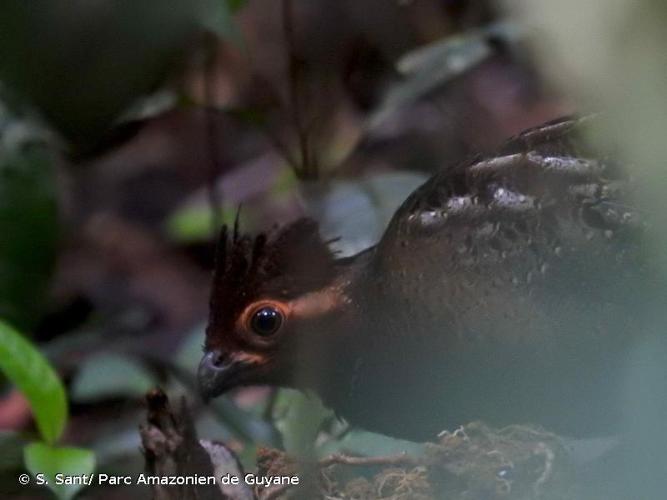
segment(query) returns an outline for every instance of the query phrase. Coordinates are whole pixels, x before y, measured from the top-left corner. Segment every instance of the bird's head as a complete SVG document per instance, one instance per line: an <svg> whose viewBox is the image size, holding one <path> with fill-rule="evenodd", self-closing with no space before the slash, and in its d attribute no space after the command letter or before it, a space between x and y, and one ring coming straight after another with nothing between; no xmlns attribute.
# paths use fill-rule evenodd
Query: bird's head
<svg viewBox="0 0 667 500"><path fill-rule="evenodd" d="M205 352L199 367L198 376L201 392L205 398L215 397L234 387L261 384L291 386L297 385L295 379L304 365L303 346L318 342L322 325L341 303L340 289L335 285L337 270L336 262L327 242L322 240L315 222L308 219L300 219L278 231L253 237L239 234L237 229L230 235L226 227L222 229L216 253L216 261L211 295L209 324L206 331Z"/></svg>

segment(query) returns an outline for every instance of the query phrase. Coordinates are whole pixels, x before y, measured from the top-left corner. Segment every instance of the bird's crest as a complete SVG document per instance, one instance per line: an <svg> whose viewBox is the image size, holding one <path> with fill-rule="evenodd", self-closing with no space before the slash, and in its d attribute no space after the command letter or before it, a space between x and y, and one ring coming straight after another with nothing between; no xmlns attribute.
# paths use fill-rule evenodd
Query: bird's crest
<svg viewBox="0 0 667 500"><path fill-rule="evenodd" d="M262 298L271 298L279 300L290 300L303 294L323 288L333 279L335 271L334 265L335 259L328 243L321 238L317 223L310 219L302 218L280 229L254 236L240 233L237 219L231 235L227 226L222 227L216 251L215 264L211 294L209 324L207 330L207 344L214 338L231 330L239 314L251 303Z"/></svg>

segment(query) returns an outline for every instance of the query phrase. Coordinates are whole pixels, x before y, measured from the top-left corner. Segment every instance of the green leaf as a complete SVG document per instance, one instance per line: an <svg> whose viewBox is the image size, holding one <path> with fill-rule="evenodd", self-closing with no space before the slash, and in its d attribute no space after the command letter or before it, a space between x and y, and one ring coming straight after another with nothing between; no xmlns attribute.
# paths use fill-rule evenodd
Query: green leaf
<svg viewBox="0 0 667 500"><path fill-rule="evenodd" d="M280 389L274 408L275 424L282 435L285 450L290 454L300 457L307 457L312 455L315 441L324 422L333 416L332 412L323 406L318 398L298 391L287 389Z"/></svg>
<svg viewBox="0 0 667 500"><path fill-rule="evenodd" d="M128 397L132 398L143 397L145 393L155 385L155 381L149 372L139 363L135 360L126 356L118 354L101 354L87 359L76 375L71 385L70 394L73 401L82 402L98 401L102 399L116 397Z"/></svg>
<svg viewBox="0 0 667 500"><path fill-rule="evenodd" d="M212 210L207 206L187 206L183 208L178 209L168 217L165 226L166 231L169 237L174 241L182 243L189 243L210 240L213 214ZM218 215L218 219L225 224L232 224L236 215L237 209L230 206L228 207L222 207Z"/></svg>
<svg viewBox="0 0 667 500"><path fill-rule="evenodd" d="M361 430L349 430L341 440L329 440L323 443L318 447L317 452L318 456L324 457L333 453L346 453L354 455L369 456L392 455L404 452L414 455L421 455L424 451L424 444L393 438L379 434Z"/></svg>
<svg viewBox="0 0 667 500"><path fill-rule="evenodd" d="M38 428L45 441L52 444L59 439L67 421L67 403L65 390L58 376L46 358L25 338L5 322L0 321L0 369L19 389L29 401Z"/></svg>
<svg viewBox="0 0 667 500"><path fill-rule="evenodd" d="M2 237L0 248L0 316L27 331L33 327L43 311L47 287L54 265L58 235L58 222L52 154L44 144L22 140L17 144L11 141L13 136L25 134L17 125L1 134L0 155L0 233Z"/></svg>
<svg viewBox="0 0 667 500"><path fill-rule="evenodd" d="M83 488L83 484L56 484L56 475L60 473L62 478L75 478L79 479L85 475L90 476L95 468L95 457L94 453L86 449L67 447L54 447L41 443L33 443L25 447L24 454L24 464L37 481L42 477L48 482L47 487L51 489L60 500L68 500L72 498Z"/></svg>

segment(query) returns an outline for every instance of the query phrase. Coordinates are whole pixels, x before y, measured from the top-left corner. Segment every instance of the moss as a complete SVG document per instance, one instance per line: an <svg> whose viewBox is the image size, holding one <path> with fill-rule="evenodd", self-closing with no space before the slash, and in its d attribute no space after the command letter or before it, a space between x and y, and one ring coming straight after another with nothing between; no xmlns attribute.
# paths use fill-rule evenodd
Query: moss
<svg viewBox="0 0 667 500"><path fill-rule="evenodd" d="M533 426L511 426L496 430L476 421L454 432L443 433L436 442L427 443L422 456L410 458L403 467L388 460L386 465L380 465L370 456L368 462L354 460L354 465L338 463L321 468L318 474L307 474L315 483L320 498L331 500L469 500L473 499L496 500L506 499L519 500L567 500L576 498L574 469L560 437ZM298 463L283 452L277 450L261 449L258 458L259 471L268 474L292 474L298 471L313 470L312 464L308 466ZM281 498L303 498L304 489L288 491ZM308 498L313 498L312 482L308 490Z"/></svg>

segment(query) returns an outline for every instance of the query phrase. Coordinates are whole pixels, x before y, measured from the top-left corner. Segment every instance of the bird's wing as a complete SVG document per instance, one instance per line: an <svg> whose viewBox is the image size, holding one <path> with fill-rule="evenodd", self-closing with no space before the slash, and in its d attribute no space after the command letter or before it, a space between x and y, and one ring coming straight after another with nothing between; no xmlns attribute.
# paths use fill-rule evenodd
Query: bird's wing
<svg viewBox="0 0 667 500"><path fill-rule="evenodd" d="M637 281L641 218L630 199L628 174L611 160L595 156L582 138L592 117L562 119L526 131L508 142L496 156L476 159L438 173L414 192L397 211L375 251L375 269L382 278L380 292L398 299L419 295L428 316L438 308L452 308L450 316L474 322L477 331L484 315L479 311L503 309L505 316L519 301L508 306L508 296L547 301L580 291L589 300L603 304L612 299L598 292L623 294L623 286ZM497 311L487 315L491 327L498 319ZM550 314L562 314L566 309L551 308ZM621 281L620 276L628 276L629 282Z"/></svg>

